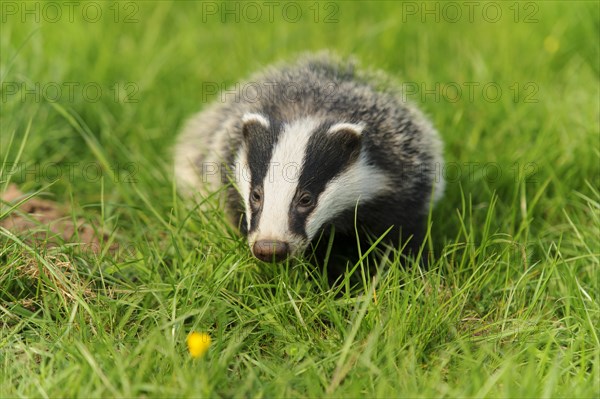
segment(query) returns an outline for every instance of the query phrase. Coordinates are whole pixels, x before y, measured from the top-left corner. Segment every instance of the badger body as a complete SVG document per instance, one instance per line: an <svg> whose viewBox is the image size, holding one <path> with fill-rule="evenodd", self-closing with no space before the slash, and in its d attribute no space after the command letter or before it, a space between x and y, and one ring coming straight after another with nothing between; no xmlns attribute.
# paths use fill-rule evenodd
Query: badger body
<svg viewBox="0 0 600 399"><path fill-rule="evenodd" d="M441 196L444 181L436 177L442 161L441 143L435 129L418 110L406 102L390 79L380 72L362 72L356 69L355 62L322 55L304 56L292 63L273 66L254 76L190 119L180 135L175 148L175 175L178 186L185 195L206 195L226 185L226 209L245 236L253 255L263 261L281 260L301 253L323 233L328 234L333 225L336 239L346 236L356 244L355 231L360 238L385 236L395 246L406 240L414 250L420 245L430 204Z"/></svg>

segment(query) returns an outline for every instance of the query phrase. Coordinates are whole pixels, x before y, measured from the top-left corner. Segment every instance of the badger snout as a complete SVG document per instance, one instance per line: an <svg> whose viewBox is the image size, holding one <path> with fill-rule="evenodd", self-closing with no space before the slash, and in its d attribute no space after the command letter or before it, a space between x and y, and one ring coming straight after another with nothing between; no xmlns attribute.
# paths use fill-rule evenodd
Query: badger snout
<svg viewBox="0 0 600 399"><path fill-rule="evenodd" d="M255 242L253 246L252 251L255 257L262 261L267 262L271 262L273 261L278 262L283 260L287 258L290 254L290 245L286 242L275 240L260 240Z"/></svg>

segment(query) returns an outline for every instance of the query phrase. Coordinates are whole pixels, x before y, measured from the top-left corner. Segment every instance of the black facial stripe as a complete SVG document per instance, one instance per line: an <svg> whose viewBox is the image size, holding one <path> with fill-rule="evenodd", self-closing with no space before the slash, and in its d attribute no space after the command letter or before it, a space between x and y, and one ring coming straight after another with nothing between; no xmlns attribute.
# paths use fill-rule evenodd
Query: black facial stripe
<svg viewBox="0 0 600 399"><path fill-rule="evenodd" d="M253 209L251 212L250 228L248 232L249 233L254 232L258 226L258 221L260 220L260 216L262 212L262 207L255 211Z"/></svg>
<svg viewBox="0 0 600 399"><path fill-rule="evenodd" d="M247 159L251 175L251 187L261 186L268 171L268 164L278 137L276 130L272 128L267 128L257 122L250 122L244 126L244 140L246 148Z"/></svg>
<svg viewBox="0 0 600 399"><path fill-rule="evenodd" d="M245 124L243 133L248 165L251 177L250 186L251 190L249 195L252 195L252 190L256 188L262 189L263 183L269 169L269 164L273 150L277 142L279 136L280 126L276 121L270 121L270 127L267 128L257 121L252 121ZM249 232L253 232L257 227L262 209L262 203L260 207L251 207L251 216ZM250 198L245 199L250 203Z"/></svg>
<svg viewBox="0 0 600 399"><path fill-rule="evenodd" d="M251 188L248 201L249 201L251 213L250 228L250 232L255 231L257 227L260 216L262 212L263 203L264 199L260 203L259 205L255 205L252 200L253 188ZM262 188L259 188L262 197L263 192Z"/></svg>
<svg viewBox="0 0 600 399"><path fill-rule="evenodd" d="M342 130L332 133L327 132L329 125L323 125L312 135L308 142L298 183L298 190L295 200L300 192L305 190L311 193L318 205L318 198L325 188L327 183L356 161L360 153L361 145L361 137L353 132ZM307 212L299 212L294 201L290 207L289 221L291 231L296 234L306 236L305 227L306 220L315 208Z"/></svg>

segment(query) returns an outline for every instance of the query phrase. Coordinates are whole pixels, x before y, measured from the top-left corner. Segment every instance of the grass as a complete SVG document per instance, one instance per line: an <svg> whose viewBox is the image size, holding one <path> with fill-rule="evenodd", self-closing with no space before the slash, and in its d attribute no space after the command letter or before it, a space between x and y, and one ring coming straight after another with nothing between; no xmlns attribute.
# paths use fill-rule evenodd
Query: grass
<svg viewBox="0 0 600 399"><path fill-rule="evenodd" d="M30 241L33 232L16 234L0 227L0 397L215 397L596 397L600 396L599 287L600 254L599 7L595 2L494 3L503 13L496 23L491 9L476 6L471 22L466 4L455 2L463 11L457 21L445 3L390 2L296 3L303 13L299 20L275 7L272 23L265 4L259 22L250 22L252 10L240 9L240 22L209 13L225 3L195 2L94 3L103 11L99 19L77 2L71 23L65 5L57 22L46 3L3 2L0 40L2 97L0 128L1 188L16 182L25 193L63 203L73 221L81 217L108 237L97 254L68 242L52 247ZM326 272L302 260L270 267L253 260L244 242L227 224L220 209L203 212L187 209L175 193L171 177L170 147L184 119L218 97L207 90L216 84L227 87L270 62L326 47L389 72L403 82L409 98L429 114L445 141L447 193L432 213L427 245L432 259L428 270L401 260L393 251L385 261L367 257L339 286L329 285ZM184 344L190 331L209 332L213 342L205 358L191 359ZM366 277L370 265L379 270L373 278ZM1 219L17 211L4 206Z"/></svg>

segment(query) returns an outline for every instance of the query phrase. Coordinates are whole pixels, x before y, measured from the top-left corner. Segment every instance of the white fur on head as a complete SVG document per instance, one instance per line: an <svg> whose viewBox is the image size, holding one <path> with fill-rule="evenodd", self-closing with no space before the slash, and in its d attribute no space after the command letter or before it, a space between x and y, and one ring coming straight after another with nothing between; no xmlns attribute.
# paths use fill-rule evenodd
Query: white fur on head
<svg viewBox="0 0 600 399"><path fill-rule="evenodd" d="M327 222L347 209L352 209L356 206L358 202L364 202L376 197L387 191L391 190L390 178L382 171L375 167L368 164L365 156L362 153L358 160L336 177L329 182L319 197L316 208L308 218L306 222L306 231L309 241L313 239L323 225Z"/></svg>
<svg viewBox="0 0 600 399"><path fill-rule="evenodd" d="M305 152L309 140L320 122L314 118L304 118L284 125L276 145L273 150L267 173L263 183L263 205L256 231L249 234L248 241L251 248L256 240L280 240L288 243L293 254L303 243L303 239L291 233L289 225L289 210L297 188Z"/></svg>
<svg viewBox="0 0 600 399"><path fill-rule="evenodd" d="M246 217L247 229L250 229L251 214L249 202L249 198L251 189L251 171L248 164L246 150L243 145L238 152L234 164L233 176L234 176L237 189L244 202L244 208L246 211Z"/></svg>

